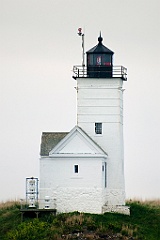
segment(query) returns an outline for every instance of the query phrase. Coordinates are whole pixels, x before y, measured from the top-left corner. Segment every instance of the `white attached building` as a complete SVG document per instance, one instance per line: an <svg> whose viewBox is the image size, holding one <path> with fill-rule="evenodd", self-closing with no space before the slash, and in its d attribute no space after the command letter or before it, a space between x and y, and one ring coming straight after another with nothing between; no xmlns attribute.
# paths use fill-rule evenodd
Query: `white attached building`
<svg viewBox="0 0 160 240"><path fill-rule="evenodd" d="M127 80L126 75L126 69L121 66L113 66L112 60L113 52L107 48L102 43L101 35L98 39L98 44L87 53L87 68L74 66L74 78L77 82L77 126L72 129L69 133L60 132L46 133L42 133L40 168L40 208L56 208L58 212L69 212L74 211L94 213L103 213L108 211L121 212L119 213L129 214L129 208L125 206L124 166L123 145L123 81Z"/></svg>

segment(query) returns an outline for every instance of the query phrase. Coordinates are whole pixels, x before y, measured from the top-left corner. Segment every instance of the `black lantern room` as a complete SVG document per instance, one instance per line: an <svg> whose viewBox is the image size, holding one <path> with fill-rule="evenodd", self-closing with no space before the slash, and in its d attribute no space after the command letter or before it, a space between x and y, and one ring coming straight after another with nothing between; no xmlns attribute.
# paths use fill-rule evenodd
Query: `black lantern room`
<svg viewBox="0 0 160 240"><path fill-rule="evenodd" d="M103 78L120 78L124 81L127 81L127 69L124 67L120 65L116 66L113 66L113 56L114 52L109 49L102 44L103 39L101 36L101 32L98 38L98 44L94 47L85 53L87 58L86 61L87 63L85 67L84 60L84 47L83 50L83 60L82 65L77 65L73 66L73 77L76 81L77 78L98 78L96 79ZM84 40L84 34L83 35L82 44ZM84 44L81 45L84 46Z"/></svg>
<svg viewBox="0 0 160 240"><path fill-rule="evenodd" d="M100 33L100 35L98 38L98 44L94 47L88 51L86 52L87 56L87 73L88 77L93 78L108 78L112 77L113 60L113 56L114 52L109 49L102 44L103 39Z"/></svg>

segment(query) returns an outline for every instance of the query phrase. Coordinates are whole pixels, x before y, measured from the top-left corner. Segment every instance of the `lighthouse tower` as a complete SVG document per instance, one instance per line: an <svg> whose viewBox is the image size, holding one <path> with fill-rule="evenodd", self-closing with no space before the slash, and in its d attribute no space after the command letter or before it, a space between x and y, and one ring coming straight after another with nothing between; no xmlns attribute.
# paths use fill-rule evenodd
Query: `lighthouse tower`
<svg viewBox="0 0 160 240"><path fill-rule="evenodd" d="M119 66L113 66L113 54L115 53L103 45L103 39L100 34L97 45L87 52L87 68L74 66L74 77L77 82L77 124L108 154L107 160L105 163L105 185L106 187L104 192L105 206L106 210L110 210L125 205L125 195L124 172L124 160L123 127L123 81L127 81L126 68Z"/></svg>

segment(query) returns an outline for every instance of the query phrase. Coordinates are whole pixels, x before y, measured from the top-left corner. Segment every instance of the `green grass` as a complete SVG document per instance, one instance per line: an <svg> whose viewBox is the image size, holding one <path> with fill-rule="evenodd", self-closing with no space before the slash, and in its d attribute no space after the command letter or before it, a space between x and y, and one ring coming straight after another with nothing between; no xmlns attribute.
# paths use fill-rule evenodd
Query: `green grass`
<svg viewBox="0 0 160 240"><path fill-rule="evenodd" d="M88 240L97 239L120 239L125 240L129 239L142 240L160 240L160 201L154 201L146 202L131 201L126 204L130 206L132 215L128 216L120 214L106 213L102 215L94 214L87 214L75 212L71 213L58 214L57 216L48 215L44 215L43 218L37 219L33 219L27 218L21 224L20 204L17 202L9 202L0 204L0 240L48 240L77 239L84 239Z"/></svg>

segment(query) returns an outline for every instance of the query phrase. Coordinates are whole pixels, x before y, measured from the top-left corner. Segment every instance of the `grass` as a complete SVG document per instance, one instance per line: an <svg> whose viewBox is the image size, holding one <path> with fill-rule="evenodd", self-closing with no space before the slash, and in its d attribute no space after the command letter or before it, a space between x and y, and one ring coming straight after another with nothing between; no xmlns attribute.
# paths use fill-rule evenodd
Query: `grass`
<svg viewBox="0 0 160 240"><path fill-rule="evenodd" d="M57 216L47 215L42 218L38 219L27 219L21 224L20 203L12 201L4 203L0 203L0 240L46 240L79 239L84 239L88 240L97 239L120 239L125 240L129 239L140 240L160 240L160 200L150 201L141 201L136 200L132 201L128 201L126 205L130 205L131 211L131 216L128 216L120 214L106 213L102 215L94 214L77 213L79 212L59 214Z"/></svg>

